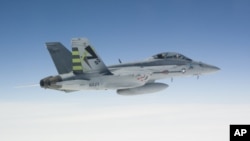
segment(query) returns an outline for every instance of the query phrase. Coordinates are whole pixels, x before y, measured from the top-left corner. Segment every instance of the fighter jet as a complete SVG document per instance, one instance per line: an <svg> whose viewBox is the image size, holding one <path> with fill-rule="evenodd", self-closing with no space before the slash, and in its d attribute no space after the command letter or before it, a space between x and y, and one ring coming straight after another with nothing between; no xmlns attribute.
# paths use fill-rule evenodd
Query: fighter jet
<svg viewBox="0 0 250 141"><path fill-rule="evenodd" d="M160 79L172 79L173 77L194 76L198 76L218 71L218 67L195 61L179 53L171 52L165 52L157 54L143 61L128 63L122 63L110 66L107 67L86 38L73 38L71 41L72 49L72 53L59 42L47 42L46 45L59 74L52 76L48 76L40 81L40 87L47 89L52 89L66 92L70 92L82 90L116 90L117 94L124 95L134 95L158 92L168 87L168 85L164 83L156 82Z"/></svg>

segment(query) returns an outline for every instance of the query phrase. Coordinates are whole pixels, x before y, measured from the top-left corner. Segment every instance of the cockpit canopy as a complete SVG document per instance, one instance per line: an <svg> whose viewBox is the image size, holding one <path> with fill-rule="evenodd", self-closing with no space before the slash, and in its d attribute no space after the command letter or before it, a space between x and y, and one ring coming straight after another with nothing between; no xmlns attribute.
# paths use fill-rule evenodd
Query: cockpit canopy
<svg viewBox="0 0 250 141"><path fill-rule="evenodd" d="M181 54L177 53L169 52L165 52L167 53L162 53L152 56L154 59L177 59L189 61L191 61L193 60Z"/></svg>

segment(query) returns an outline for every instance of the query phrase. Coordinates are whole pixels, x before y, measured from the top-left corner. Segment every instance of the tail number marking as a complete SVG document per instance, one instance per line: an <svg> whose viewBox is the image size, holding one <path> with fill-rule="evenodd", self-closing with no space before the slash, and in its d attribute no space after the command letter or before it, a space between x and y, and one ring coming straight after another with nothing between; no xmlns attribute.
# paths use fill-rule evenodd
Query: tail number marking
<svg viewBox="0 0 250 141"><path fill-rule="evenodd" d="M88 48L87 46L85 50L89 53L90 56L86 56L84 57L84 61L87 63L90 68L91 68L90 64L89 64L88 60L93 59L97 59L93 62L97 65L101 62L97 55L96 54L90 46L88 46Z"/></svg>

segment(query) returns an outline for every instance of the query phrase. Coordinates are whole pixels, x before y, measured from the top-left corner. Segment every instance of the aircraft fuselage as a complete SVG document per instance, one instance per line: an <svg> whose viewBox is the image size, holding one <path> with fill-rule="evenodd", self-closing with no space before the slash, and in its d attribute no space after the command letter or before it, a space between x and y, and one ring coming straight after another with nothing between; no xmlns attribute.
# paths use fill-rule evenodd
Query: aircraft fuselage
<svg viewBox="0 0 250 141"><path fill-rule="evenodd" d="M160 79L188 76L199 75L210 73L217 71L220 68L200 62L194 61L181 54L170 52L160 53L153 56L146 60L137 62L127 63L121 63L107 67L89 43L87 39L83 38L72 38L72 55L61 43L55 42L46 43L48 49L58 71L59 75L46 77L40 81L40 86L44 88L59 90L67 92L82 90L99 90L116 89L118 94L129 95L149 93L160 91L168 87L168 85L163 83L155 82Z"/></svg>

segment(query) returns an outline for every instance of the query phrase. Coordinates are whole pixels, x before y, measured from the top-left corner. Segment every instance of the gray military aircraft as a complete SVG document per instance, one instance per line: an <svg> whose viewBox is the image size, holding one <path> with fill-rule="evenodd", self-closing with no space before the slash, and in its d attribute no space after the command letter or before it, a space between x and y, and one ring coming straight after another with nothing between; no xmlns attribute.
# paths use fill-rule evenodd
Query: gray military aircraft
<svg viewBox="0 0 250 141"><path fill-rule="evenodd" d="M179 76L199 76L202 74L208 74L219 70L218 67L195 61L179 53L167 52L157 54L143 61L128 63L122 63L110 66L107 67L86 38L73 38L71 42L72 44L72 53L59 42L47 42L46 45L59 74L54 76L50 76L45 78L40 81L40 85L42 88L58 90L66 92L71 92L81 90L105 90L110 89L117 90L117 93L123 95L131 95L151 93L160 91L168 87L168 84L156 82L156 80L176 77Z"/></svg>

